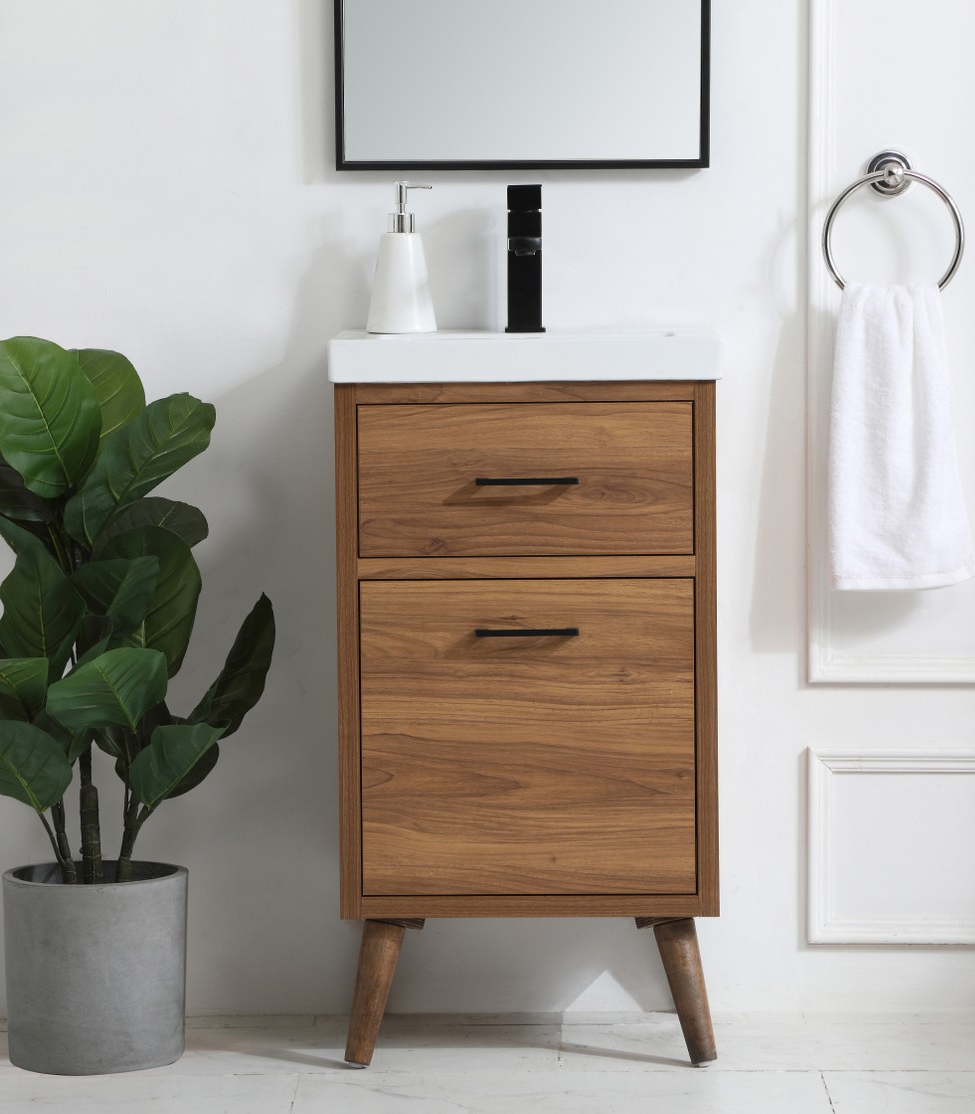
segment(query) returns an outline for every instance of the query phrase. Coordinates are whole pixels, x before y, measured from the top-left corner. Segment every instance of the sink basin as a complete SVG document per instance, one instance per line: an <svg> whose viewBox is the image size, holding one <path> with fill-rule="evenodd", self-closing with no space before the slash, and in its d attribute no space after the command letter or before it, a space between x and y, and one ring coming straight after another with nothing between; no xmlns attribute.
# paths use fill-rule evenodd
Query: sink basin
<svg viewBox="0 0 975 1114"><path fill-rule="evenodd" d="M438 382L503 382L552 380L717 380L720 348L717 338L708 334L676 331L556 332L534 334L446 331L426 334L380 335L348 330L329 342L329 380L339 383Z"/></svg>

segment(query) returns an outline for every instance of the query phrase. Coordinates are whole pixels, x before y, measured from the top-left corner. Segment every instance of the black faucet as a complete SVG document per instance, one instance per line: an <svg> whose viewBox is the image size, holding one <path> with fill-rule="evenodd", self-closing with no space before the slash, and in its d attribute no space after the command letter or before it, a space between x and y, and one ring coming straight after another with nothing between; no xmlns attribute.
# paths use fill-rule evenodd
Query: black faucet
<svg viewBox="0 0 975 1114"><path fill-rule="evenodd" d="M541 185L509 185L507 189L508 219L507 261L508 279L508 322L505 331L509 333L540 333L545 331L541 323L542 280Z"/></svg>

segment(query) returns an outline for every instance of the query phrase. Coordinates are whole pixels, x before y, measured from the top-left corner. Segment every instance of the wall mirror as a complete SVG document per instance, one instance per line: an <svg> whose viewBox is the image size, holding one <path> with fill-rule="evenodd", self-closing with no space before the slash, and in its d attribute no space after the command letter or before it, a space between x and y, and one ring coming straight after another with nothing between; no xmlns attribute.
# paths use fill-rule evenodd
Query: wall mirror
<svg viewBox="0 0 975 1114"><path fill-rule="evenodd" d="M455 169L699 167L708 166L709 0L335 0L337 169Z"/></svg>

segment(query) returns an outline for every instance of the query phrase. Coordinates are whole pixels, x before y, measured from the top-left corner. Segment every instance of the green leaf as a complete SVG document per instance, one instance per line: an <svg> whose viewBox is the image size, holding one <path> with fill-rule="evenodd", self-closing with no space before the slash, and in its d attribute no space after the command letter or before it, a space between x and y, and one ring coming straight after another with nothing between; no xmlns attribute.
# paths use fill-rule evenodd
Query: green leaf
<svg viewBox="0 0 975 1114"><path fill-rule="evenodd" d="M68 501L65 511L65 528L78 541L91 543L116 510L142 497L207 447L215 419L214 406L203 403L187 394L178 394L152 403L127 425L117 428L104 440L98 461L79 492Z"/></svg>
<svg viewBox="0 0 975 1114"><path fill-rule="evenodd" d="M153 556L144 556L129 560L121 558L112 560L95 561L79 569L70 579L94 614L112 619L114 634L126 635L144 621L152 599L159 573L159 559Z"/></svg>
<svg viewBox="0 0 975 1114"><path fill-rule="evenodd" d="M72 733L68 731L58 722L51 717L45 710L41 709L33 720L33 724L58 742L63 752L67 754L71 746L72 740Z"/></svg>
<svg viewBox="0 0 975 1114"><path fill-rule="evenodd" d="M127 742L132 736L117 728L104 728L93 732L93 741L105 753L116 759L116 772L121 780L125 780L125 770L127 766L123 761L123 757L127 757L129 752Z"/></svg>
<svg viewBox="0 0 975 1114"><path fill-rule="evenodd" d="M220 674L188 719L192 723L206 722L214 726L221 724L227 725L223 738L228 737L236 731L247 712L256 704L263 692L275 642L275 625L272 604L263 593L249 615L245 618Z"/></svg>
<svg viewBox="0 0 975 1114"><path fill-rule="evenodd" d="M52 557L41 548L20 552L13 570L0 586L0 601L5 606L0 621L0 640L8 657L29 658L46 657L50 663L49 676L53 681L61 676L84 618L85 604Z"/></svg>
<svg viewBox="0 0 975 1114"><path fill-rule="evenodd" d="M56 535L51 523L33 520L21 519L17 524L11 519L0 516L0 523L4 523L4 528L0 530L0 537L5 533L11 533L10 528L22 530L19 536L18 548L23 548L26 543L23 539L25 535L40 545L45 552L58 561L59 566L63 567L55 540ZM76 544L68 539L70 545Z"/></svg>
<svg viewBox="0 0 975 1114"><path fill-rule="evenodd" d="M111 539L101 552L104 559L123 558L130 560L146 556L157 557L159 562L158 580L144 620L134 629L120 639L122 644L159 650L166 655L170 678L178 671L190 639L201 587L201 578L198 566L188 546L176 535L162 527L144 526Z"/></svg>
<svg viewBox="0 0 975 1114"><path fill-rule="evenodd" d="M165 702L161 702L148 709L140 722L134 739L135 749L132 753L132 757L150 744L153 733L159 727L185 722L178 717L173 716Z"/></svg>
<svg viewBox="0 0 975 1114"><path fill-rule="evenodd" d="M42 813L62 798L71 780L72 774L71 766L60 744L48 734L32 724L13 721L0 721L0 794L14 798Z"/></svg>
<svg viewBox="0 0 975 1114"><path fill-rule="evenodd" d="M142 803L152 809L175 791L222 734L222 729L205 724L178 724L158 727L154 732L150 744L135 757L130 769L130 785Z"/></svg>
<svg viewBox="0 0 975 1114"><path fill-rule="evenodd" d="M42 709L33 720L34 725L52 737L59 745L71 765L92 743L92 732L85 730L74 732L69 731Z"/></svg>
<svg viewBox="0 0 975 1114"><path fill-rule="evenodd" d="M55 498L79 482L87 473L98 447L101 424L101 415L96 394L74 357L54 343L36 338L19 337L0 342L0 455L22 476L28 490L46 498Z"/></svg>
<svg viewBox="0 0 975 1114"><path fill-rule="evenodd" d="M116 771L121 780L127 782L127 772L132 762L138 753L150 744L152 736L157 727L185 722L172 715L166 703L161 702L148 709L140 721L136 731L124 731L120 729L110 729L112 733L110 744L115 750L102 747L117 757Z"/></svg>
<svg viewBox="0 0 975 1114"><path fill-rule="evenodd" d="M202 512L192 505L159 497L147 497L130 504L118 511L100 531L96 540L95 549L96 555L112 537L144 525L151 525L163 527L178 535L191 547L208 537L208 524Z"/></svg>
<svg viewBox="0 0 975 1114"><path fill-rule="evenodd" d="M81 628L77 636L75 649L79 656L75 662L75 667L86 663L110 648L110 642L114 627L112 622L108 617L89 613L84 616Z"/></svg>
<svg viewBox="0 0 975 1114"><path fill-rule="evenodd" d="M165 657L157 651L124 648L107 651L50 686L46 706L48 714L69 730L75 732L101 727L118 726L134 731L145 711L164 700L167 684Z"/></svg>
<svg viewBox="0 0 975 1114"><path fill-rule="evenodd" d="M69 762L73 764L85 751L89 749L93 740L92 732L85 730L81 730L71 734L70 742L67 747L67 757Z"/></svg>
<svg viewBox="0 0 975 1114"><path fill-rule="evenodd" d="M104 741L97 740L102 749L116 757L116 774L125 784L129 784L128 772L136 756L150 744L154 732L158 727L186 722L172 715L164 701L149 709L140 721L136 732L124 731L117 728L106 730L106 734L110 732L110 738Z"/></svg>
<svg viewBox="0 0 975 1114"><path fill-rule="evenodd" d="M18 555L32 553L39 553L50 558L52 554L45 540L30 529L0 515L0 535L7 543L13 552Z"/></svg>
<svg viewBox="0 0 975 1114"><path fill-rule="evenodd" d="M87 730L75 732L70 731L49 715L45 710L41 710L33 721L33 725L46 733L57 742L62 752L72 766L83 753L90 748L93 738L92 732Z"/></svg>
<svg viewBox="0 0 975 1114"><path fill-rule="evenodd" d="M27 488L20 473L0 457L0 514L19 521L42 522L53 522L53 509L50 502Z"/></svg>
<svg viewBox="0 0 975 1114"><path fill-rule="evenodd" d="M49 664L45 657L33 658L10 658L0 659L0 710L5 718L28 721L43 708L47 689Z"/></svg>
<svg viewBox="0 0 975 1114"><path fill-rule="evenodd" d="M168 794L166 799L171 799L184 794L197 787L214 769L219 758L220 749L218 744L214 744L178 783Z"/></svg>
<svg viewBox="0 0 975 1114"><path fill-rule="evenodd" d="M103 440L116 429L132 420L145 409L145 395L143 385L134 367L126 357L116 352L99 349L70 350L78 361L85 376L93 387L100 407L102 419L101 436Z"/></svg>

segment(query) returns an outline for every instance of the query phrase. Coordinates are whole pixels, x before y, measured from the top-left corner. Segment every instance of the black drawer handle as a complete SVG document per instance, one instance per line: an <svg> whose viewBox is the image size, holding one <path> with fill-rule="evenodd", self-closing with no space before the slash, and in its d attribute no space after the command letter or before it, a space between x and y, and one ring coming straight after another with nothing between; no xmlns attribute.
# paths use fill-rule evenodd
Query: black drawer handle
<svg viewBox="0 0 975 1114"><path fill-rule="evenodd" d="M564 477L515 477L511 478L477 477L474 482L478 486L542 486L565 485L579 485L579 477L571 476Z"/></svg>
<svg viewBox="0 0 975 1114"><path fill-rule="evenodd" d="M474 632L476 637L573 637L579 635L579 629L575 627L566 627L562 628L533 628L495 629L476 628Z"/></svg>

